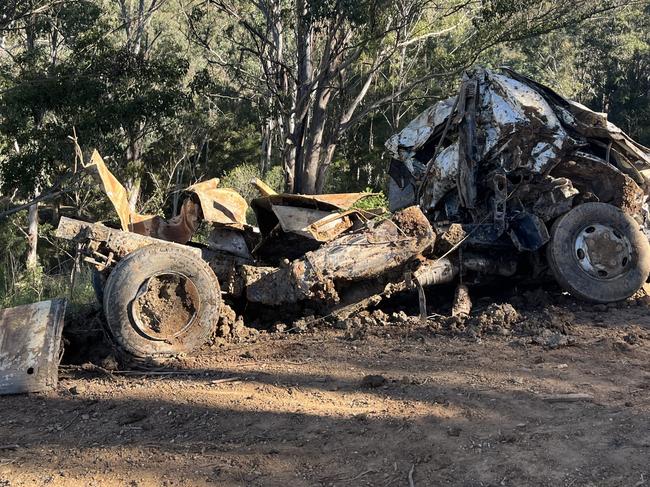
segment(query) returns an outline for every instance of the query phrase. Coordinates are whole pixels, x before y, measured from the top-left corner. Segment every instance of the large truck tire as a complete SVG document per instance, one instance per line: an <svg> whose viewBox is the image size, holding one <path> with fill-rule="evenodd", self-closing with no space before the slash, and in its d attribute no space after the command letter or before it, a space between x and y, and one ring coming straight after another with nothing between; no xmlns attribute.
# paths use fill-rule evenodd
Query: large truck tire
<svg viewBox="0 0 650 487"><path fill-rule="evenodd" d="M614 206L606 203L592 202L577 206L557 219L551 229L550 241L547 246L547 258L551 271L560 285L574 296L591 302L605 303L623 300L634 294L645 283L650 271L650 245L640 226L633 218Z"/></svg>
<svg viewBox="0 0 650 487"><path fill-rule="evenodd" d="M181 247L163 244L154 244L139 249L128 255L118 263L107 279L103 294L103 305L108 331L120 351L127 354L127 358L142 360L162 358L192 352L207 341L216 327L222 303L219 283L211 268L200 257Z"/></svg>

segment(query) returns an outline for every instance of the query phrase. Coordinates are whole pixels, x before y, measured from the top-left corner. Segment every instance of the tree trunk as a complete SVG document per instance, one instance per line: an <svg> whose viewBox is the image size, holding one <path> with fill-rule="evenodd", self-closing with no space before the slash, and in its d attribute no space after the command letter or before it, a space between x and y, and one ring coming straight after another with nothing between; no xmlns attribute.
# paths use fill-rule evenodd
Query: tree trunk
<svg viewBox="0 0 650 487"><path fill-rule="evenodd" d="M38 256L37 252L38 240L38 202L29 207L28 216L28 251L26 261L26 265L28 269L33 269L37 267L38 263ZM34 196L38 196L37 192Z"/></svg>
<svg viewBox="0 0 650 487"><path fill-rule="evenodd" d="M260 163L260 171L263 178L271 167L272 147L274 121L270 116L265 118L262 127L262 137Z"/></svg>
<svg viewBox="0 0 650 487"><path fill-rule="evenodd" d="M286 129L287 134L284 145L283 156L283 170L285 178L285 191L289 193L294 193L294 181L296 157L296 148L291 139L291 137L295 129L295 117L292 113L287 122Z"/></svg>
<svg viewBox="0 0 650 487"><path fill-rule="evenodd" d="M309 141L306 152L305 162L306 162L303 173L303 179L302 188L304 193L309 194L315 194L318 190L317 185L321 164L322 145L327 119L327 110L331 95L331 90L327 87L317 94L317 102L311 122L309 134ZM325 79L323 83L329 83L329 79Z"/></svg>
<svg viewBox="0 0 650 487"><path fill-rule="evenodd" d="M142 164L142 144L136 135L131 135L129 138L129 142L126 153L126 157L127 167L132 176L130 176L126 183L126 187L128 194L129 206L132 211L136 211L136 208L140 193L141 185L141 174L143 169Z"/></svg>
<svg viewBox="0 0 650 487"><path fill-rule="evenodd" d="M310 116L309 111L311 94L310 92L313 79L313 31L308 15L308 6L306 0L296 0L296 15L297 23L296 28L297 62L298 67L297 88L295 94L295 110L294 131L290 137L295 149L293 191L297 193L303 193L303 180L302 176L304 169L305 153L305 138Z"/></svg>
<svg viewBox="0 0 650 487"><path fill-rule="evenodd" d="M332 142L328 144L322 160L319 167L316 183L316 193L323 193L325 184L327 181L327 174L334 155L337 147L337 142Z"/></svg>

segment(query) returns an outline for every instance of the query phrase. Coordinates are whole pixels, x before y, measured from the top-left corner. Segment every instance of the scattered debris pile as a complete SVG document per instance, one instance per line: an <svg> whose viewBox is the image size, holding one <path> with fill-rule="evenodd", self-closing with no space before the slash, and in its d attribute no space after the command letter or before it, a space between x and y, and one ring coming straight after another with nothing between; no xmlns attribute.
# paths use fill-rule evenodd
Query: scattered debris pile
<svg viewBox="0 0 650 487"><path fill-rule="evenodd" d="M432 336L431 334L455 335L472 340L478 340L485 336L510 337L522 344L538 345L551 349L574 344L575 340L573 324L575 317L567 308L548 304L534 305L521 304L520 308L515 308L510 302L483 305L469 314L458 316L433 314L424 323L419 315L409 315L405 311L387 312L380 307L371 311L363 310L345 319L335 319L328 321L334 329L344 330L344 338L350 341L363 340L372 335L378 335L386 337L413 334L421 336ZM324 326L323 321L312 318L311 322L302 319L296 322L288 329L296 332L305 332ZM536 294L546 294L539 290ZM285 326L281 331L288 331Z"/></svg>

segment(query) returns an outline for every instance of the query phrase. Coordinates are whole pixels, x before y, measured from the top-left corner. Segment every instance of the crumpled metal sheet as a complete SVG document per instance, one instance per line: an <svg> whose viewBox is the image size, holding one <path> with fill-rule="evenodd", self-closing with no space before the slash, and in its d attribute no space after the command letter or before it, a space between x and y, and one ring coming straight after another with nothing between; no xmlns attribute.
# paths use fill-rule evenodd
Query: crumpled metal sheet
<svg viewBox="0 0 650 487"><path fill-rule="evenodd" d="M213 223L217 223L242 227L246 224L246 213L248 209L248 205L245 199L234 189L218 187L219 183L219 178L214 178L197 183L187 188L186 191L195 194L198 198L200 202L204 220Z"/></svg>
<svg viewBox="0 0 650 487"><path fill-rule="evenodd" d="M332 213L314 222L307 227L309 234L316 240L320 242L329 242L341 234L354 226L356 220L360 220L360 213L356 210L352 209L341 213Z"/></svg>
<svg viewBox="0 0 650 487"><path fill-rule="evenodd" d="M435 207L449 191L455 187L458 174L459 160L459 144L457 140L456 142L442 150L436 159L436 163L432 167L430 175L430 184L426 185L425 190L425 197L429 202L430 207Z"/></svg>
<svg viewBox="0 0 650 487"><path fill-rule="evenodd" d="M285 206L273 205L272 209L278 219L283 232L293 233L321 242L328 242L354 226L355 221L360 221L361 217L358 211L354 209L339 213L330 211L316 210L309 208L302 208L295 206Z"/></svg>
<svg viewBox="0 0 650 487"><path fill-rule="evenodd" d="M272 205L272 211L278 219L280 225L283 231L294 233L310 238L313 238L307 229L310 225L330 215L331 212L317 209L296 207L279 205Z"/></svg>
<svg viewBox="0 0 650 487"><path fill-rule="evenodd" d="M275 194L262 197L252 200L251 206L255 213L260 230L263 235L269 235L277 226L282 224L277 214L279 212L283 214L289 212L289 216L293 216L290 211L283 208L299 208L313 211L313 213L303 212L303 216L310 214L308 225L303 225L305 236L313 237L321 241L311 230L315 230L317 234L319 229L310 229L306 227L331 214L350 209L355 204L363 198L373 195L373 193L342 193L338 194L314 195L290 194ZM288 220L284 218L284 226L289 229Z"/></svg>
<svg viewBox="0 0 650 487"><path fill-rule="evenodd" d="M309 208L347 210L363 198L374 195L374 193L340 193L317 195L289 194L276 194L254 199L253 204L259 206L278 205L299 206Z"/></svg>
<svg viewBox="0 0 650 487"><path fill-rule="evenodd" d="M213 229L206 243L207 247L213 250L222 251L232 255L240 257L244 259L253 259L243 234L239 229L228 226L217 225Z"/></svg>
<svg viewBox="0 0 650 487"><path fill-rule="evenodd" d="M578 145L565 131L553 109L541 94L529 86L517 80L486 71L484 83L480 85L482 105L479 109L480 117L488 112L489 128L485 129L486 137L485 144L480 150L482 155L489 159L490 152L496 151L499 155L501 165L507 171L524 168L536 173L545 173L561 160L569 151Z"/></svg>
<svg viewBox="0 0 650 487"><path fill-rule="evenodd" d="M51 390L56 388L58 381L58 366L60 359L61 336L66 305L65 298L46 301L0 310L0 395Z"/></svg>
<svg viewBox="0 0 650 487"><path fill-rule="evenodd" d="M146 215L137 213L130 208L127 191L124 187L108 168L96 149L92 155L87 169L94 169L105 192L117 213L123 230L176 243L187 243L198 228L201 218L209 222L235 226L242 229L246 222L246 214L248 206L244 198L232 189L218 187L219 179L215 178L195 184L187 188L187 192L196 195L198 205L191 198L185 199L178 214L168 220L157 215Z"/></svg>
<svg viewBox="0 0 650 487"><path fill-rule="evenodd" d="M306 208L288 206L272 205L272 209L283 231L293 233L321 242L326 242L332 240L345 231L354 225L353 217L358 216L356 210L349 210L343 213Z"/></svg>
<svg viewBox="0 0 650 487"><path fill-rule="evenodd" d="M565 124L569 125L585 137L597 137L610 140L618 146L620 154L633 162L638 161L650 165L650 149L638 143L614 124L608 121L606 113L595 112L575 101L563 97L550 88L534 81L508 68L501 69L510 76L534 87L545 95L547 99L552 100L553 107Z"/></svg>
<svg viewBox="0 0 650 487"><path fill-rule="evenodd" d="M153 219L155 215L142 215L132 211L129 205L127 192L124 187L108 168L97 150L93 150L90 162L86 169L95 169L104 190L104 191L113 205L117 213L121 223L122 229L126 231L134 231L133 225Z"/></svg>
<svg viewBox="0 0 650 487"><path fill-rule="evenodd" d="M139 214L131 209L128 200L127 192L124 187L108 168L96 149L92 155L87 169L94 169L105 192L114 207L119 218L123 230L168 241L179 243L185 243L189 241L198 227L198 208L191 200L187 200L182 204L180 214L168 220L156 215Z"/></svg>
<svg viewBox="0 0 650 487"><path fill-rule="evenodd" d="M401 160L407 160L413 153L421 148L429 139L436 129L440 128L451 114L453 108L456 100L456 95L439 102L426 110L409 123L405 129L398 133L393 135L386 141L385 146L393 155L398 154Z"/></svg>
<svg viewBox="0 0 650 487"><path fill-rule="evenodd" d="M393 157L390 174L389 197L392 210L418 203L425 209L433 209L439 206L447 194L457 192L461 207L475 209L477 185L489 186L489 181L475 179L497 169L509 174L516 171L534 175L547 175L562 162L572 159L577 152L592 144L602 144L601 153L607 153L606 160L600 159L618 173L622 172L640 186L646 181L638 165L650 166L650 151L634 141L606 118L605 114L594 112L575 102L565 99L549 88L507 69L500 73L477 67L464 75L457 101L455 97L444 100L429 108L387 141L386 147Z"/></svg>

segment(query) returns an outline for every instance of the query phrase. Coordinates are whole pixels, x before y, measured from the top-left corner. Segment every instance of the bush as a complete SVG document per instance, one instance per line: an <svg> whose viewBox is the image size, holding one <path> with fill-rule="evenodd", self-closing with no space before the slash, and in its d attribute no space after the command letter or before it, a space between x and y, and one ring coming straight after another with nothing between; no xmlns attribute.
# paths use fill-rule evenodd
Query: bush
<svg viewBox="0 0 650 487"><path fill-rule="evenodd" d="M259 167L253 164L242 164L229 171L221 178L220 187L236 189L248 203L253 199L260 196L256 188L250 183L254 178L258 178L262 180L277 192L281 192L283 187L284 179L281 166L275 166L268 171L265 177L262 177Z"/></svg>
<svg viewBox="0 0 650 487"><path fill-rule="evenodd" d="M388 210L388 200L383 191L376 193L370 188L366 188L363 193L367 193L370 195L361 199L355 203L354 207L360 209L366 210L377 209L381 209Z"/></svg>
<svg viewBox="0 0 650 487"><path fill-rule="evenodd" d="M76 274L74 284L71 289L70 276L61 274L46 275L40 265L32 269L24 269L13 283L0 294L0 307L4 308L22 305L55 298L67 298L72 309L91 303L95 300L94 292L91 281L91 270L86 266L82 266L81 270Z"/></svg>

